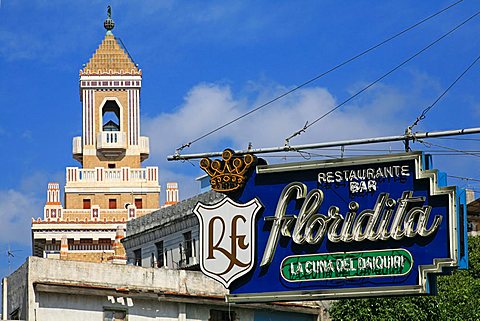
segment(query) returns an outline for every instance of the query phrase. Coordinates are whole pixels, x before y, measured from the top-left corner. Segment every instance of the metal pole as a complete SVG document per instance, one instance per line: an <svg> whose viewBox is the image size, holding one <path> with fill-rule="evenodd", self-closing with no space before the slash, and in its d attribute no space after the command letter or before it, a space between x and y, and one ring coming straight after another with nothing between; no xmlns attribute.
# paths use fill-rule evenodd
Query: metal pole
<svg viewBox="0 0 480 321"><path fill-rule="evenodd" d="M424 132L394 136L389 136L340 141L329 142L299 145L291 146L287 145L280 147L261 148L257 149L237 150L235 151L235 155L273 153L294 151L323 148L332 147L336 147L356 145L380 143L398 141L403 141L407 142L425 138L431 138L453 136L472 134L476 134L480 133L480 128L469 128L465 129L452 130L432 132ZM222 152L208 152L204 153L181 155L177 153L173 155L169 155L167 158L168 161L179 160L195 159L209 157L217 157L222 155Z"/></svg>
<svg viewBox="0 0 480 321"><path fill-rule="evenodd" d="M8 311L8 287L8 281L7 277L4 277L2 281L2 320L8 320L8 315L7 317Z"/></svg>

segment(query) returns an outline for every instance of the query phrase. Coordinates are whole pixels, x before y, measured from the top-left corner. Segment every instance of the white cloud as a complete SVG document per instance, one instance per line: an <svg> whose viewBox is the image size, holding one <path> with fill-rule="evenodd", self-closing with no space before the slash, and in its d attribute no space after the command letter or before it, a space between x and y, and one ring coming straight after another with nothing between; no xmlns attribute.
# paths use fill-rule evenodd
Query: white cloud
<svg viewBox="0 0 480 321"><path fill-rule="evenodd" d="M2 221L0 225L0 243L13 242L24 245L31 244L30 227L32 217L40 216L37 214L42 211L41 205L41 201L32 194L17 191L12 189L0 191L0 217Z"/></svg>
<svg viewBox="0 0 480 321"><path fill-rule="evenodd" d="M0 225L0 249L2 244L10 243L25 246L31 246L31 222L32 218L43 217L43 208L45 200L48 178L53 179L61 183L64 183L64 173L59 172L49 173L39 171L35 171L20 180L15 188L10 188L0 189L0 220L3 222Z"/></svg>
<svg viewBox="0 0 480 321"><path fill-rule="evenodd" d="M171 113L165 113L143 120L143 133L150 137L152 161L160 166L162 181L167 173L168 180L179 180L183 182L180 186L183 197L191 196L196 189L182 184L194 184L193 179L202 173L197 167L194 171L189 164L170 163L165 161L167 154L173 154L176 148L239 116L288 89L281 86L248 86L256 89L255 99L251 99L252 93L248 91L244 96L236 97L228 85L200 84L190 90L184 99L184 103ZM227 147L244 150L251 141L254 148L280 146L284 144L284 139L304 125L307 120L312 121L336 105L338 101L326 88L313 87L299 90L279 101L193 144L191 148L184 149L182 153L191 153L222 150ZM346 105L318 123L291 141L291 145L395 134L402 134L408 120L404 119L405 101L404 95L387 86L378 86L362 101L356 104Z"/></svg>

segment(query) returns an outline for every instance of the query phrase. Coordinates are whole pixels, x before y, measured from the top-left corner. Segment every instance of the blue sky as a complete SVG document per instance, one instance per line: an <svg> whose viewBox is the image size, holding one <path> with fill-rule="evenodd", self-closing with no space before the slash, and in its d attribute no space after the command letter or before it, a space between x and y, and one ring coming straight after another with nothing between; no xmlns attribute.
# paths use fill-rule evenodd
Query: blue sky
<svg viewBox="0 0 480 321"><path fill-rule="evenodd" d="M179 146L332 67L448 5L454 1L213 1L111 1L112 15L116 25L112 33L123 40L130 53L143 71L143 86L141 95L142 135L150 136L151 156L144 165L159 165L162 186L168 181L179 181L182 199L199 191L194 178L202 174L197 165L179 162L169 163L165 158ZM17 250L9 268L13 271L31 251L30 226L31 218L41 216L48 181L57 181L64 184L65 166L78 166L71 156L72 137L81 135L81 107L79 99L78 72L89 59L103 38L107 2L44 0L22 1L0 0L0 169L0 275L8 272L6 250L8 245ZM246 148L250 141L257 148L283 145L285 138L303 126L305 121L314 119L425 46L480 9L479 2L466 0L440 16L255 114L185 149L185 153L222 150L226 147ZM479 16L453 34L399 70L292 141L296 144L400 134L480 53L478 38ZM420 132L480 126L479 65L473 68L431 111L415 129ZM449 151L442 148L414 143L414 150L435 151L434 165L452 175L479 178L479 157L464 154L446 155ZM478 150L476 140L431 140L438 145L463 150ZM391 151L402 150L402 144L356 147ZM475 182L451 179L450 183L480 189ZM345 155L359 155L367 152L347 147ZM339 156L340 151L317 151L316 154ZM291 154L288 160L304 160L299 154ZM267 159L271 162L285 161L279 157ZM478 140L478 135L461 137Z"/></svg>

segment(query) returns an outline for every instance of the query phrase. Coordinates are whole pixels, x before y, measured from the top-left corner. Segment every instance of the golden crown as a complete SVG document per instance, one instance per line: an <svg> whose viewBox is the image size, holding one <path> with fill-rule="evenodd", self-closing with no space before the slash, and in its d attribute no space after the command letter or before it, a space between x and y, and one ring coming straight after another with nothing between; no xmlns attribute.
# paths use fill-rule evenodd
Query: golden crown
<svg viewBox="0 0 480 321"><path fill-rule="evenodd" d="M200 166L210 177L210 183L213 190L220 192L228 192L240 189L245 183L247 179L246 175L250 167L255 163L256 159L255 155L247 154L242 157L234 157L234 151L230 149L225 149L222 154L222 160L214 160L212 161L208 158L203 158L200 162Z"/></svg>

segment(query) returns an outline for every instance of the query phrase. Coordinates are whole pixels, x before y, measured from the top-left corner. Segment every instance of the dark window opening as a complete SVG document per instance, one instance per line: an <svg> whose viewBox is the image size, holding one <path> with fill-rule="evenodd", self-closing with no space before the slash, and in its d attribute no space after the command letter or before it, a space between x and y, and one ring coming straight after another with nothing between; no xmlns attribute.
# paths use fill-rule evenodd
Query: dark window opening
<svg viewBox="0 0 480 321"><path fill-rule="evenodd" d="M108 165L108 169L109 168L111 169L116 168L116 164L114 163L109 163Z"/></svg>
<svg viewBox="0 0 480 321"><path fill-rule="evenodd" d="M116 209L117 207L117 200L115 199L109 199L109 209Z"/></svg>
<svg viewBox="0 0 480 321"><path fill-rule="evenodd" d="M155 244L156 245L157 255L157 267L159 268L164 266L164 246L163 241L160 241Z"/></svg>
<svg viewBox="0 0 480 321"><path fill-rule="evenodd" d="M190 259L192 256L192 238L191 231L187 231L189 232L183 233L184 242L185 260L186 264L188 264L190 263Z"/></svg>
<svg viewBox="0 0 480 321"><path fill-rule="evenodd" d="M126 321L127 319L127 312L123 310L104 310L103 316L103 320L106 321Z"/></svg>
<svg viewBox="0 0 480 321"><path fill-rule="evenodd" d="M103 123L102 130L105 131L120 131L120 109L116 102L112 100L108 100L105 104L102 109L102 125Z"/></svg>
<svg viewBox="0 0 480 321"><path fill-rule="evenodd" d="M83 209L90 209L91 207L91 200L89 199L83 199Z"/></svg>
<svg viewBox="0 0 480 321"><path fill-rule="evenodd" d="M142 266L142 254L141 249L136 249L138 250L134 250L134 265L138 266Z"/></svg>
<svg viewBox="0 0 480 321"><path fill-rule="evenodd" d="M210 310L210 318L207 320L212 321L232 321L236 320L236 316L235 312L229 311L215 310L211 309L213 310Z"/></svg>
<svg viewBox="0 0 480 321"><path fill-rule="evenodd" d="M135 199L135 207L138 209L142 209L143 207L142 200L140 197L139 199Z"/></svg>

